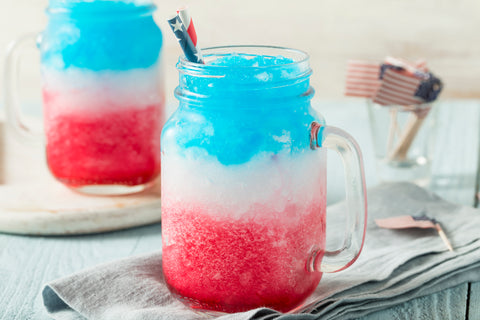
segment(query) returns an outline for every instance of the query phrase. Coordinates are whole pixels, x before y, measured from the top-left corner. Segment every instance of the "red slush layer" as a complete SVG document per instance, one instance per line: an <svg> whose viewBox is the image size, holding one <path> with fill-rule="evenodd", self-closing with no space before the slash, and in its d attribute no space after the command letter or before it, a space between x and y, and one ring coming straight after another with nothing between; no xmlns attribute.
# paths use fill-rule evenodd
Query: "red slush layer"
<svg viewBox="0 0 480 320"><path fill-rule="evenodd" d="M159 105L137 108L133 106L131 108L107 106L108 111L100 111L94 110L63 113L50 107L45 100L45 123L47 139L46 153L48 165L52 173L57 179L70 186L75 187L90 185L105 185L113 184L133 186L148 183L157 177L160 171L160 139L163 111L163 107Z"/></svg>
<svg viewBox="0 0 480 320"><path fill-rule="evenodd" d="M208 211L200 205L187 206L183 203L162 206L163 268L165 279L171 291L192 308L196 308L230 312L239 312L263 306L286 312L300 305L316 288L321 278L321 272L307 272L306 263L313 249L325 248L325 205L318 202L310 206L295 223L288 219L271 219L279 214L264 206L256 206L251 209L261 218L235 220L222 218L214 218L208 215ZM291 217L298 213L299 208L294 204L287 207L283 213L284 217Z"/></svg>

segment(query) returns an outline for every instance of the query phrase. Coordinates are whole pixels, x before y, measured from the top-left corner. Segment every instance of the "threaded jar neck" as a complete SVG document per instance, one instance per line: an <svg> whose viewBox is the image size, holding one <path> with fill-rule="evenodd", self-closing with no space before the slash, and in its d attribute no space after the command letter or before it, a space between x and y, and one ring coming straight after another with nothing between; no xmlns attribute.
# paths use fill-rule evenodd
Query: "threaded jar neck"
<svg viewBox="0 0 480 320"><path fill-rule="evenodd" d="M273 102L275 100L282 102L293 99L305 99L310 100L314 90L310 86L310 77L312 73L309 63L309 56L303 51L281 47L263 46L225 46L202 49L205 64L192 63L181 56L176 66L179 72L179 85L175 92L176 97L182 102L192 105L204 105L208 100L208 105L219 103L233 105L243 105L267 101Z"/></svg>

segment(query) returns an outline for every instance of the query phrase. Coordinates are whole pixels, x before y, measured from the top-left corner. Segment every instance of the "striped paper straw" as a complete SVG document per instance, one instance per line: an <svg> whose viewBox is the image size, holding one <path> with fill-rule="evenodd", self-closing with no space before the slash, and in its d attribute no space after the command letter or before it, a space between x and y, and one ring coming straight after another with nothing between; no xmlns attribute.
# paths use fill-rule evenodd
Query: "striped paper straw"
<svg viewBox="0 0 480 320"><path fill-rule="evenodd" d="M179 9L178 8L177 12L189 35L195 47L196 45L197 47L197 37L193 22L193 21L190 15L187 7L183 7Z"/></svg>
<svg viewBox="0 0 480 320"><path fill-rule="evenodd" d="M203 63L203 59L198 52L191 39L187 32L187 31L179 16L175 14L175 16L167 20L178 41L187 59L188 60L195 63Z"/></svg>
<svg viewBox="0 0 480 320"><path fill-rule="evenodd" d="M197 36L193 21L187 7L183 7L177 10L177 12L180 18L186 29L189 36L193 43L193 44L197 50L200 59L204 59L199 48L197 44Z"/></svg>

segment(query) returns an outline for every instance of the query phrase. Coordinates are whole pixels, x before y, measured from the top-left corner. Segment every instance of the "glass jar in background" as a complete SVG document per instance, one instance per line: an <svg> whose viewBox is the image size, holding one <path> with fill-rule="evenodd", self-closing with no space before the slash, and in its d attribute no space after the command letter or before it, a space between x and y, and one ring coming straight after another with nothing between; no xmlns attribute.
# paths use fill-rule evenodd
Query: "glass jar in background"
<svg viewBox="0 0 480 320"><path fill-rule="evenodd" d="M377 165L377 172L380 182L409 181L425 187L431 183L431 173L435 142L436 111L431 103L411 106L382 106L367 99L367 105L374 148Z"/></svg>
<svg viewBox="0 0 480 320"><path fill-rule="evenodd" d="M6 63L7 87L16 81L16 63L22 47L36 42L41 54L41 65L46 155L49 169L55 178L71 188L86 194L127 194L143 190L153 183L160 172L160 135L164 117L165 102L161 65L162 33L151 15L156 8L150 0L127 1L83 0L51 0L47 9L48 25L38 37L24 37L11 46ZM13 90L7 90L6 103L9 110L9 124L24 137L32 136L27 128L23 125Z"/></svg>

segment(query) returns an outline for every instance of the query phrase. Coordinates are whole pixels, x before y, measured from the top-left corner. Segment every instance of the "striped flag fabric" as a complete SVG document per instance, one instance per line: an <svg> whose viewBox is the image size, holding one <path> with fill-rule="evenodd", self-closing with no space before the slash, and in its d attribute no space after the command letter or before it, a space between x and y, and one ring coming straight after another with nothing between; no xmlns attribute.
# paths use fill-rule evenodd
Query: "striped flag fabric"
<svg viewBox="0 0 480 320"><path fill-rule="evenodd" d="M380 64L376 63L362 61L356 60L349 60L347 63L347 71L345 93L346 96L364 97L371 98L376 92L381 84L380 75Z"/></svg>
<svg viewBox="0 0 480 320"><path fill-rule="evenodd" d="M373 102L383 105L412 105L421 104L425 101L415 95L420 85L421 80L414 75L403 70L398 70L387 68L384 72L382 81L376 92L372 98Z"/></svg>

